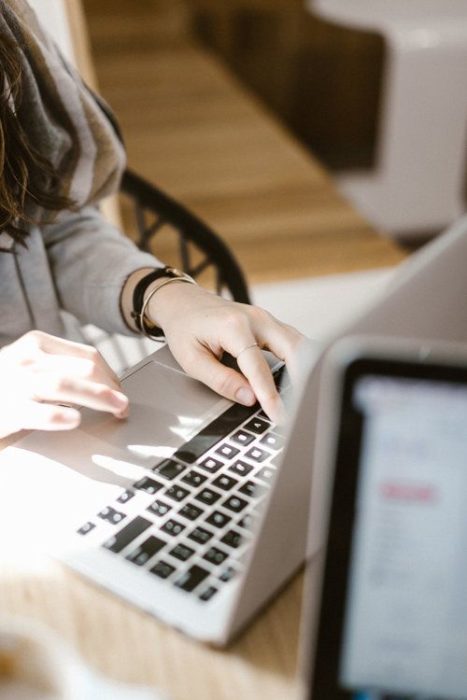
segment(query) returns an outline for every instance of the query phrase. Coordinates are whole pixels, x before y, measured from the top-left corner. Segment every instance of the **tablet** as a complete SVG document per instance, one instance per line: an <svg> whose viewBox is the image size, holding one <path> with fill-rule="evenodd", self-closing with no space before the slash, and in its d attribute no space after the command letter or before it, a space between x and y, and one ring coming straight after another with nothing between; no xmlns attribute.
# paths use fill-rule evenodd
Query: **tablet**
<svg viewBox="0 0 467 700"><path fill-rule="evenodd" d="M327 433L321 446L321 467L330 471L327 537L323 565L321 601L316 618L311 669L307 684L307 697L311 700L459 700L467 698L467 352L398 341L397 345L373 339L355 339L341 343L328 360L324 387L326 408L320 407L320 422Z"/></svg>

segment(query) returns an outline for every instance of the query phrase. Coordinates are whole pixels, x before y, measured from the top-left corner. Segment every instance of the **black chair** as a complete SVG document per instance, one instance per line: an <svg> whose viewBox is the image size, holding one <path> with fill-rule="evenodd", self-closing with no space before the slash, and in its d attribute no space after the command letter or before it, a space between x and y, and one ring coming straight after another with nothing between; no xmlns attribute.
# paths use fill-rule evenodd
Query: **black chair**
<svg viewBox="0 0 467 700"><path fill-rule="evenodd" d="M244 303L251 303L244 275L236 259L222 239L194 214L143 178L130 170L126 170L121 185L121 195L128 200L133 213L136 231L136 236L134 229L135 242L141 250L158 254L158 236L161 240L168 228L176 232L178 239L177 244L179 260L170 263L183 270L201 283L200 277L210 268L214 276L214 289L219 294L227 294L234 300Z"/></svg>

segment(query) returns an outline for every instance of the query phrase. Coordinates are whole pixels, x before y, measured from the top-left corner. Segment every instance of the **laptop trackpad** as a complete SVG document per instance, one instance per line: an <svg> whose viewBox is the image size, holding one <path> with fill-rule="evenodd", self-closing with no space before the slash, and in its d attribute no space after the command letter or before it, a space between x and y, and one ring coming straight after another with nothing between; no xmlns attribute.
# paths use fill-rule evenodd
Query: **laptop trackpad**
<svg viewBox="0 0 467 700"><path fill-rule="evenodd" d="M117 420L108 414L84 411L81 431L98 437L100 441L108 442L112 447L124 451L126 459L143 463L148 459L154 462L154 457L162 458L172 454L174 450L189 439L228 407L230 403L197 381L189 377L179 370L171 367L167 363L161 364L155 359L126 378L123 383L123 387L130 400L130 417L124 422Z"/></svg>

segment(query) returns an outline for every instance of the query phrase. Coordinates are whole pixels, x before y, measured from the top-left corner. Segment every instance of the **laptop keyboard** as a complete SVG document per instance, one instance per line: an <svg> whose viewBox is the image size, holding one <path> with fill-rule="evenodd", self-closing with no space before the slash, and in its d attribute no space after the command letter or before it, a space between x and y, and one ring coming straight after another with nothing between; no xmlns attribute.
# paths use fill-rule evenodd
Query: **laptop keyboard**
<svg viewBox="0 0 467 700"><path fill-rule="evenodd" d="M277 459L283 447L283 435L258 406L248 407L235 404L181 447L169 458L157 463L147 474L121 493L116 500L79 528L78 535L85 536L92 532L99 545L181 590L194 595L202 602L210 601L223 585L232 580L242 569L242 562L251 542L250 531L258 512L258 505L266 495L277 466ZM283 367L273 374L278 386Z"/></svg>

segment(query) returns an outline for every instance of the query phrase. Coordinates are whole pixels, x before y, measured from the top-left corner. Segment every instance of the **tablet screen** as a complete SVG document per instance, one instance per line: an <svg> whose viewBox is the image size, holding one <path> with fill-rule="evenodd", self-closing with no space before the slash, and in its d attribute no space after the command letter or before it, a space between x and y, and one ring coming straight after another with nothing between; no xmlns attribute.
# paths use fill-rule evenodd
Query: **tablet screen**
<svg viewBox="0 0 467 700"><path fill-rule="evenodd" d="M432 366L427 376L416 376L409 367L382 368L363 365L350 371L342 411L338 452L315 671L314 700L341 698L360 700L467 699L467 378L462 381L443 380Z"/></svg>

